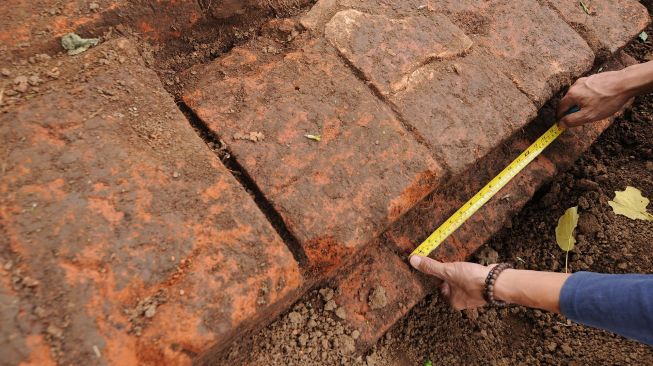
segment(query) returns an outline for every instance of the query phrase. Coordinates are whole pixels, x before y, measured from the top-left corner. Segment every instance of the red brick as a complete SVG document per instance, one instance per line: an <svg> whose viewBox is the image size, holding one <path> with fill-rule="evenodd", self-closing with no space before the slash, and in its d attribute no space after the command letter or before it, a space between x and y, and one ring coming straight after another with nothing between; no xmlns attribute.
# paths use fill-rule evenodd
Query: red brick
<svg viewBox="0 0 653 366"><path fill-rule="evenodd" d="M434 10L446 12L453 21L466 31L478 47L488 51L489 55L488 63L496 63L500 70L510 78L520 90L526 94L540 107L564 86L591 69L594 59L594 54L584 40L553 11L533 1L521 1L495 0L482 2L467 0L455 4L439 3L432 4Z"/></svg>
<svg viewBox="0 0 653 366"><path fill-rule="evenodd" d="M421 299L430 291L430 286L422 282L412 274L408 264L384 245L372 245L365 249L365 253L358 259L352 271L341 275L335 280L338 290L334 298L335 302L345 309L346 319L343 320L353 329L359 330L361 334L358 342L361 348L368 348ZM371 295L376 291L383 291L386 305L379 301L374 302Z"/></svg>
<svg viewBox="0 0 653 366"><path fill-rule="evenodd" d="M586 0L585 3L589 6L590 12L589 16L578 2L561 0L545 0L550 5L568 23L578 31L595 51L613 53L624 46L647 26L650 20L648 13L645 7L636 0Z"/></svg>
<svg viewBox="0 0 653 366"><path fill-rule="evenodd" d="M447 167L452 175L459 174L475 161L481 158L516 131L525 126L536 114L536 109L532 102L523 94L495 67L487 62L487 55L476 52L463 58L432 63L413 73L408 87L390 98L402 115L430 145L435 156Z"/></svg>
<svg viewBox="0 0 653 366"><path fill-rule="evenodd" d="M19 272L18 297L44 309L48 314L36 324L44 329L53 324L62 329L62 338L46 334L47 344L61 364L88 364L98 362L93 347L97 347L106 363L118 365L145 364L189 364L192 356L218 350L244 330L275 315L297 296L303 281L293 256L246 192L196 134L152 71L145 68L135 46L122 38L102 44L77 57L61 59L62 79L43 83L40 94L0 114L0 137L9 148L4 152L0 185L0 224L7 236L2 255L11 255ZM143 299L157 295L166 299L149 318L131 312ZM27 338L28 347L45 347L37 332ZM96 61L107 56L111 61L108 66ZM40 282L32 290L27 277Z"/></svg>
<svg viewBox="0 0 653 366"><path fill-rule="evenodd" d="M43 336L38 333L43 331L39 324L34 324L33 308L26 301L21 300L11 284L13 263L6 259L0 267L0 325L0 359L3 365L23 365L46 366L55 365ZM5 244L4 240L0 239L0 244Z"/></svg>
<svg viewBox="0 0 653 366"><path fill-rule="evenodd" d="M610 121L606 120L567 131L539 157L529 165L493 198L446 240L433 254L438 259L448 261L457 261L464 260L495 233L503 227L505 222L518 212L541 186L554 177L556 173L573 163L609 125ZM515 157L529 145L544 129L538 128L536 133L520 134L512 138L502 147L494 151L448 185L435 192L394 224L386 235L398 251L408 254L415 248L457 209L461 206ZM547 125L545 120L552 121L555 113L551 110L544 118L540 117L539 125L543 127Z"/></svg>
<svg viewBox="0 0 653 366"><path fill-rule="evenodd" d="M472 45L472 41L445 17L439 14L435 14L428 17L411 17L399 19L393 19L383 15L371 15L355 10L346 10L336 14L326 26L325 37L331 41L341 54L362 71L367 80L370 80L381 93L387 95L405 89L410 82L411 74L424 65L435 60L441 60L463 55Z"/></svg>
<svg viewBox="0 0 653 366"><path fill-rule="evenodd" d="M336 266L369 241L431 190L441 171L426 149L415 142L394 117L391 111L370 92L337 57L333 48L320 41L312 41L299 50L280 56L257 53L263 46L255 44L233 50L230 55L213 63L194 70L196 74L207 75L185 92L184 100L206 124L210 130L228 142L230 150L279 213L306 253L311 265L327 270ZM231 139L236 133L262 132L266 140L257 143ZM304 134L321 134L322 140L318 142L305 138Z"/></svg>

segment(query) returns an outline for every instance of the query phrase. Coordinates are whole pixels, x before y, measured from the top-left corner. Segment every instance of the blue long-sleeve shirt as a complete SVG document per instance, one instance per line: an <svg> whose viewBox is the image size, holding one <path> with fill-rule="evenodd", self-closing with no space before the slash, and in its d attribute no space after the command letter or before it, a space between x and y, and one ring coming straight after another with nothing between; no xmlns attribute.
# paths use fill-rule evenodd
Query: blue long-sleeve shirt
<svg viewBox="0 0 653 366"><path fill-rule="evenodd" d="M627 274L623 275L590 273L591 272L578 272L569 277L561 289L560 298L560 307L562 314L573 321L590 326L607 330L649 345L653 345L653 275L647 275Z"/></svg>

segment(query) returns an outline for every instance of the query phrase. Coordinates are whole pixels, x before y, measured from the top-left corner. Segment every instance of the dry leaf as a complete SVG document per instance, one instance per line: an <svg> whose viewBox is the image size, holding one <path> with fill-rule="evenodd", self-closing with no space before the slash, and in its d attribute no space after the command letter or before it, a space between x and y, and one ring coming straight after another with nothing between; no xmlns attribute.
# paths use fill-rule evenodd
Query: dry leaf
<svg viewBox="0 0 653 366"><path fill-rule="evenodd" d="M608 202L612 208L614 213L616 214L625 216L631 219L638 219L642 220L653 221L653 215L647 212L646 208L650 201L645 197L642 196L641 191L633 187L629 186L623 191L615 191L615 196L614 200Z"/></svg>
<svg viewBox="0 0 653 366"><path fill-rule="evenodd" d="M577 207L573 207L566 210L565 214L559 218L557 227L555 231L556 233L556 239L557 243L562 250L568 252L572 250L576 242L573 233L576 227L578 222L579 216L577 212Z"/></svg>

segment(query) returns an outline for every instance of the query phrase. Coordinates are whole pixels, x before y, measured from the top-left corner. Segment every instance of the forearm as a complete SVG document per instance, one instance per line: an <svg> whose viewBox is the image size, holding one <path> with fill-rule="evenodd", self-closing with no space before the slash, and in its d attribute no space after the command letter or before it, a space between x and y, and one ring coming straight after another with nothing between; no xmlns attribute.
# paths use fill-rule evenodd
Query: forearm
<svg viewBox="0 0 653 366"><path fill-rule="evenodd" d="M630 97L634 97L640 95L653 92L653 61L630 66L620 71L622 78L619 84L623 92Z"/></svg>
<svg viewBox="0 0 653 366"><path fill-rule="evenodd" d="M495 284L495 297L500 300L529 307L542 309L553 312L560 313L560 292L563 285L570 275L570 274L509 269L501 273Z"/></svg>

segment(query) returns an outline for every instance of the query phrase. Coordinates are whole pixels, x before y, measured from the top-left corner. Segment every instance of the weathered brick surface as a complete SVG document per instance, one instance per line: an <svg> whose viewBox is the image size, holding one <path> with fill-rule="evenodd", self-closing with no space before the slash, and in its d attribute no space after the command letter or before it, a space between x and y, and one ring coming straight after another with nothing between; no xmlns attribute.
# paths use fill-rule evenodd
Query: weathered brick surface
<svg viewBox="0 0 653 366"><path fill-rule="evenodd" d="M33 308L27 301L21 300L11 284L12 276L10 271L12 266L8 261L0 267L0 365L21 365L46 366L55 365L44 338L40 333L44 331L43 327L34 321ZM0 243L4 244L1 239Z"/></svg>
<svg viewBox="0 0 653 366"><path fill-rule="evenodd" d="M153 72L144 67L135 47L123 38L103 44L77 57L63 59L61 79L41 85L41 93L0 115L0 138L8 148L3 150L0 183L0 225L4 240L0 249L3 265L11 260L12 287L3 291L2 318L9 321L8 333L20 332L20 337L6 349L13 358L35 359L51 351L60 364L93 364L99 361L117 365L154 364L188 364L193 356L222 347L240 331L281 311L303 283L296 261L249 196L191 128ZM28 301L31 307L16 311L15 298ZM33 356L25 356L24 350L31 348Z"/></svg>
<svg viewBox="0 0 653 366"><path fill-rule="evenodd" d="M411 74L419 68L432 61L452 58L463 55L472 45L472 41L457 27L444 16L437 14L427 17L413 17L398 19L393 19L383 15L371 15L355 10L346 10L336 14L326 26L325 35L350 62L362 71L365 76L385 95L394 93L407 87Z"/></svg>
<svg viewBox="0 0 653 366"><path fill-rule="evenodd" d="M646 27L650 20L649 16L645 7L636 0L596 0L584 2L589 6L590 14L587 14L578 2L559 0L546 0L547 4L557 11L560 16L583 36L595 51L613 53L622 47Z"/></svg>
<svg viewBox="0 0 653 366"><path fill-rule="evenodd" d="M584 40L552 10L533 1L523 2L504 0L479 1L465 0L452 2L432 1L412 7L409 1L401 6L377 0L340 0L340 6L349 7L373 14L382 14L391 18L408 14L416 14L409 17L426 18L440 18L442 13L462 29L467 36L474 42L474 48L480 49L485 56L482 66L488 65L495 66L508 77L520 90L526 94L540 107L556 92L574 78L589 70L593 62L593 53ZM450 27L441 25L437 32L450 33ZM391 49L389 53L401 54L401 45L395 49ZM393 44L392 40L385 39L383 44ZM369 47L378 46L378 42L374 42Z"/></svg>
<svg viewBox="0 0 653 366"><path fill-rule="evenodd" d="M334 299L337 304L345 309L345 321L353 328L361 332L358 342L361 348L371 347L381 335L406 313L423 297L431 291L427 285L411 273L408 263L381 243L377 243L366 248L364 254L358 258L352 271L342 274L335 280L338 290Z"/></svg>
<svg viewBox="0 0 653 366"><path fill-rule="evenodd" d="M491 200L455 232L434 252L434 256L442 260L451 261L464 260L489 238L503 227L505 222L520 210L540 187L558 172L567 168L589 147L610 124L609 119L582 126L584 127L567 130L535 160L510 182ZM484 158L479 160L466 171L442 186L394 224L385 234L398 252L408 254L502 169L524 150L551 125L555 119L555 110L548 106L540 110L536 119L523 131L516 134L505 143L494 150ZM615 58L604 65L605 70L617 70L636 63L633 58L620 52Z"/></svg>
<svg viewBox="0 0 653 366"><path fill-rule="evenodd" d="M297 237L311 264L326 270L336 266L346 259L346 255L355 252L428 193L441 172L440 167L430 158L427 150L415 142L394 117L390 110L369 91L338 58L332 48L320 41L314 41L282 57L258 54L259 46L235 49L229 56L193 71L206 76L186 92L184 99L212 131L229 143L230 150L278 211L293 234ZM262 132L266 139L257 143L231 139L235 134ZM306 138L306 134L322 135L319 142Z"/></svg>
<svg viewBox="0 0 653 366"><path fill-rule="evenodd" d="M522 93L492 64L487 62L489 55L475 52L464 58L430 64L413 73L408 87L390 98L405 119L416 128L419 133L429 144L438 161L445 165L452 175L459 174L475 161L485 155L499 143L527 124L536 115L536 108L526 96Z"/></svg>

